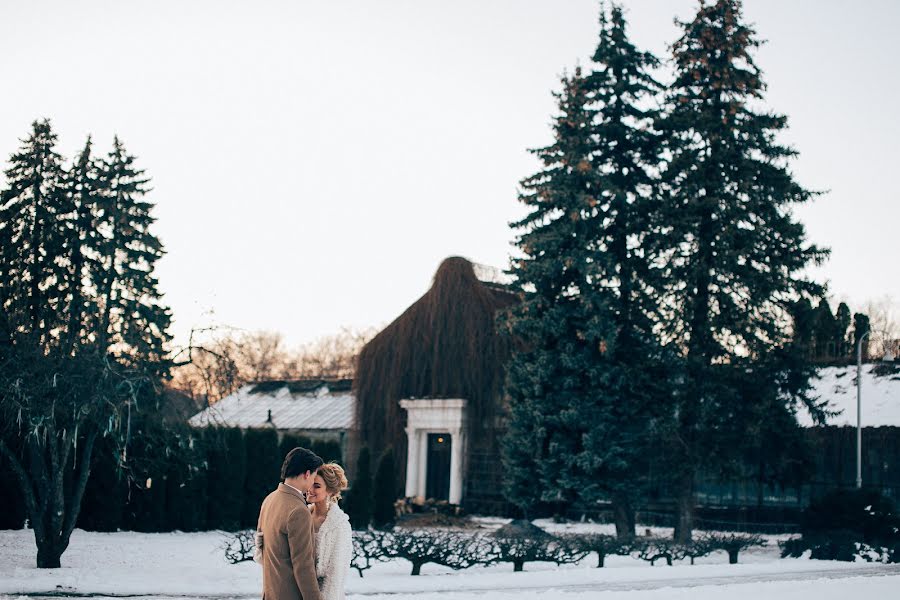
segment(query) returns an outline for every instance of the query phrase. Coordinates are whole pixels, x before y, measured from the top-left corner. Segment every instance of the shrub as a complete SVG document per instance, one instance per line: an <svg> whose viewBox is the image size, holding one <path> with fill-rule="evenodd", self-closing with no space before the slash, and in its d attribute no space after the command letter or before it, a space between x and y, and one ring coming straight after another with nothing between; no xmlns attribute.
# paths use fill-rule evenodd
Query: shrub
<svg viewBox="0 0 900 600"><path fill-rule="evenodd" d="M259 430L249 429L244 436L246 451L246 475L244 485L244 499L242 507L241 527L246 528L256 528L261 503L268 493L275 489L280 479L280 470L284 457L279 450L278 440L276 432L271 429L263 429Z"/></svg>
<svg viewBox="0 0 900 600"><path fill-rule="evenodd" d="M364 446L359 453L356 466L356 473L351 482L344 501L344 509L348 515L352 527L357 530L362 530L368 527L372 519L372 505L373 501L370 450Z"/></svg>
<svg viewBox="0 0 900 600"><path fill-rule="evenodd" d="M728 554L729 560L729 564L738 564L739 551L756 546L765 546L768 542L759 535L750 534L709 532L703 535L698 541L696 545L704 546L706 551L704 555L717 550L723 550Z"/></svg>
<svg viewBox="0 0 900 600"><path fill-rule="evenodd" d="M224 552L226 561L232 564L237 564L241 562L253 560L255 548L255 530L242 530L228 537L223 545Z"/></svg>
<svg viewBox="0 0 900 600"><path fill-rule="evenodd" d="M464 569L477 564L486 564L490 562L490 546L484 537L449 531L433 530L407 531L399 530L391 532L382 532L380 537L381 551L384 558L402 558L408 560L412 565L411 575L420 575L422 565L433 563L449 567L455 570Z"/></svg>
<svg viewBox="0 0 900 600"><path fill-rule="evenodd" d="M562 539L574 550L580 551L585 556L592 552L596 552L598 556L598 568L604 567L606 555L628 555L631 551L633 547L632 540L623 540L614 536L603 534L571 534Z"/></svg>
<svg viewBox="0 0 900 600"><path fill-rule="evenodd" d="M396 512L395 505L396 497L394 483L396 476L393 448L388 447L380 458L374 482L372 523L377 528L384 528L393 524L396 519Z"/></svg>
<svg viewBox="0 0 900 600"><path fill-rule="evenodd" d="M559 565L577 562L585 557L588 552L566 539L554 537L526 520L518 520L506 525L494 532L490 539L489 562L512 562L515 572L522 571L526 562L552 562Z"/></svg>
<svg viewBox="0 0 900 600"><path fill-rule="evenodd" d="M244 443L243 432L238 428L210 428L204 433L207 461L207 526L212 529L220 529L228 531L235 531L240 528L244 491L244 481L246 477L246 451Z"/></svg>
<svg viewBox="0 0 900 600"><path fill-rule="evenodd" d="M801 537L784 543L782 547L782 556L800 557L808 549L812 559L852 561L859 557L867 561L890 562L900 562L900 519L892 502L875 490L839 490L814 501L804 512L801 524Z"/></svg>
<svg viewBox="0 0 900 600"><path fill-rule="evenodd" d="M324 462L336 462L341 464L343 461L341 446L339 442L328 440L320 440L312 442L309 448L323 459Z"/></svg>
<svg viewBox="0 0 900 600"><path fill-rule="evenodd" d="M653 566L657 560L665 560L667 565L671 566L674 560L681 560L689 556L693 559L709 553L702 546L694 542L687 544L676 543L674 540L661 538L644 538L635 540L631 551L639 558L649 562Z"/></svg>
<svg viewBox="0 0 900 600"><path fill-rule="evenodd" d="M96 441L92 459L91 472L86 486L77 525L84 530L111 532L123 528L125 520L125 506L128 491L125 473L119 466L119 448L112 436L105 436Z"/></svg>
<svg viewBox="0 0 900 600"><path fill-rule="evenodd" d="M356 569L360 576L363 577L363 572L372 567L374 562L384 561L388 559L385 553L385 536L390 534L385 532L373 530L364 530L362 531L354 531L352 535L353 552L351 562L351 568Z"/></svg>

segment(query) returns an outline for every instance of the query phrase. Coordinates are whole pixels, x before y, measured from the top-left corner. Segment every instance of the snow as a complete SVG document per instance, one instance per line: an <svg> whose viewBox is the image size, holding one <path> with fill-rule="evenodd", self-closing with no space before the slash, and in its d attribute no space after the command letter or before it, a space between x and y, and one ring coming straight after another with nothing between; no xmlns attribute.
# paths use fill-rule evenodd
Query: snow
<svg viewBox="0 0 900 600"><path fill-rule="evenodd" d="M349 391L329 390L327 383L316 389L292 393L289 388L289 383L285 382L284 386L267 392L255 391L256 384L243 385L239 390L193 416L188 422L195 427L218 426L231 426L245 428L262 428L274 426L279 429L317 430L329 430L344 431L352 427L355 403L355 398Z"/></svg>
<svg viewBox="0 0 900 600"><path fill-rule="evenodd" d="M863 427L882 426L900 426L900 374L876 376L873 372L877 365L865 363L862 367L862 423ZM818 370L818 378L812 381L814 396L828 401L830 410L840 411L838 415L827 420L828 425L845 425L856 426L857 404L856 375L856 366L824 367ZM801 426L813 426L812 420L806 410L800 410L797 416Z"/></svg>
<svg viewBox="0 0 900 600"><path fill-rule="evenodd" d="M596 598L658 599L667 598L690 598L700 600L717 597L775 600L806 597L824 600L862 593L871 598L887 598L900 587L900 565L880 565L778 558L777 544L741 553L741 565L728 565L724 552L700 559L694 567L686 562L654 567L630 557L608 557L605 569L594 568L596 557L591 555L580 564L561 566L528 562L523 573L513 573L511 564L474 568L457 572L435 565L426 565L420 577L409 576L410 564L401 560L376 565L360 579L354 570L348 582L348 596L416 600L486 598L525 600L542 597L550 591L569 600ZM0 531L0 598L51 592L106 595L140 595L154 598L183 597L259 598L262 571L253 561L232 565L224 560L222 546L229 535L221 532L147 534L130 532L100 533L75 530L61 569L41 570L34 568L35 550L32 531ZM606 531L608 527L589 524L554 525L548 522L537 523L552 529ZM503 520L482 520L485 526L498 526Z"/></svg>

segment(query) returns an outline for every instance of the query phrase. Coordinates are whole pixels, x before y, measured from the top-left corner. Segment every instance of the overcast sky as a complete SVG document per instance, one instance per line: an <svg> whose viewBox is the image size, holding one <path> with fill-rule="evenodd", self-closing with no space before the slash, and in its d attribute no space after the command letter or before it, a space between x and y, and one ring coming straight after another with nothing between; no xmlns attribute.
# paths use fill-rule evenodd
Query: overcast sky
<svg viewBox="0 0 900 600"><path fill-rule="evenodd" d="M1 0L0 5L0 158L4 163L36 118L51 117L64 155L71 157L91 133L97 150L107 151L116 132L152 178L157 232L169 252L157 269L181 339L191 327L217 322L249 330L276 330L296 345L348 326L360 328L389 323L425 291L440 260L453 254L505 268L513 239L508 223L523 214L516 200L517 182L538 167L526 149L548 144L559 74L589 60L597 40L597 0L300 1L56 2ZM803 185L829 192L798 212L814 242L832 248L832 259L816 275L829 281L833 298L860 303L887 295L900 300L900 279L896 275L900 153L900 71L896 41L900 1L748 0L744 13L767 43L756 56L769 84L768 106L789 116L790 131L784 138L802 153L792 168ZM698 4L693 0L634 0L625 4L634 42L663 56L678 33L672 18L690 19Z"/></svg>

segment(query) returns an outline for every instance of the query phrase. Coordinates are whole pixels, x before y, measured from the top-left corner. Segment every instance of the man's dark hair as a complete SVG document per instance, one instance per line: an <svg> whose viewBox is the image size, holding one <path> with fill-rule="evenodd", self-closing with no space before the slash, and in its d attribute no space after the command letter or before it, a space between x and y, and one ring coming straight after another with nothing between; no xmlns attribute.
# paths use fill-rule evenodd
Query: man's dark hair
<svg viewBox="0 0 900 600"><path fill-rule="evenodd" d="M323 464L324 460L307 448L297 447L288 452L283 463L281 470L281 478L282 482L288 478L301 475L308 471L315 471Z"/></svg>

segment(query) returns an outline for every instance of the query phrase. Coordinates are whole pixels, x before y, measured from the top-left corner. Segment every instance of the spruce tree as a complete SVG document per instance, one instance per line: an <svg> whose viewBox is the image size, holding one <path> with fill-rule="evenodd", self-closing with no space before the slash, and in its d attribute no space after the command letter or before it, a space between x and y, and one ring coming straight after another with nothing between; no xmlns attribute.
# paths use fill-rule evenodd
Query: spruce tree
<svg viewBox="0 0 900 600"><path fill-rule="evenodd" d="M33 122L31 134L23 140L20 149L10 157L6 173L8 187L0 193L0 259L0 299L4 322L4 341L9 343L25 332L38 344L57 344L52 333L64 323L66 290L65 262L58 260L66 254L67 234L66 227L72 211L64 192L65 171L62 158L55 149L57 138L48 119Z"/></svg>
<svg viewBox="0 0 900 600"><path fill-rule="evenodd" d="M815 310L815 357L817 361L822 362L835 358L837 349L835 345L836 331L838 326L827 299L822 298Z"/></svg>
<svg viewBox="0 0 900 600"><path fill-rule="evenodd" d="M838 306L835 317L836 321L836 325L835 338L834 342L837 349L837 356L840 358L845 358L849 355L848 348L848 334L852 321L852 315L848 305L842 301Z"/></svg>
<svg viewBox="0 0 900 600"><path fill-rule="evenodd" d="M543 165L539 172L521 182L520 200L531 212L523 219L511 225L520 232L516 242L521 256L513 260L510 272L515 278L520 300L503 319L505 328L520 345L508 364L507 387L510 408L508 426L501 446L505 470L504 494L529 517L541 502L572 502L575 498L575 489L563 479L575 467L573 458L584 453L584 438L589 427L579 409L590 402L604 373L597 365L607 360L611 335L610 306L595 303L600 298L590 293L596 252L587 244L599 218L600 190L599 178L594 168L592 132L595 112L589 107L589 88L580 68L573 75L562 77L562 91L556 94L559 112L553 126L555 141L550 146L532 151Z"/></svg>
<svg viewBox="0 0 900 600"><path fill-rule="evenodd" d="M376 528L386 528L392 525L396 519L395 503L397 499L393 482L395 478L396 469L393 449L389 446L380 457L374 481L375 485L373 492L372 523Z"/></svg>
<svg viewBox="0 0 900 600"><path fill-rule="evenodd" d="M695 482L699 470L733 458L750 427L765 427L766 411L786 411L795 399L805 399L803 379L785 375L793 354L781 352L789 340L788 303L802 295L821 297L821 288L803 278L803 269L825 258L823 251L806 243L804 227L791 215L791 208L814 196L794 180L786 164L797 152L774 141L778 133L786 128L786 117L758 109L765 88L752 54L759 44L753 30L743 22L740 1L719 0L709 5L701 4L695 19L681 24L684 33L673 46L675 78L667 97L667 112L658 127L666 134L670 159L662 178L667 187L667 207L660 235L668 253L664 257L667 286L665 335L684 357L684 374L674 391L678 423L672 434L670 467L678 509L675 538L683 542L691 537ZM789 381L793 389L780 390Z"/></svg>
<svg viewBox="0 0 900 600"><path fill-rule="evenodd" d="M596 177L595 201L581 243L591 254L590 266L586 269L590 284L580 292L593 305L608 306L613 328L606 342L608 359L598 361L593 368L592 393L578 410L588 429L580 455L574 457L574 465L562 474L563 487L572 487L586 507L611 498L613 502L617 532L622 537L634 536L634 508L646 488L647 453L666 405L663 386L665 359L652 327L659 318L655 290L659 287L657 271L653 269L656 252L653 231L659 203L654 193L654 170L659 167L660 140L652 125L656 118L655 97L660 87L650 73L659 63L653 55L638 50L627 37L627 24L620 7L614 4L601 12L599 42L593 57L593 70L586 79L590 106L593 112L591 165Z"/></svg>
<svg viewBox="0 0 900 600"><path fill-rule="evenodd" d="M853 318L853 339L852 355L855 359L860 352L863 361L868 360L868 345L861 342L863 336L870 331L870 319L865 313L854 313Z"/></svg>
<svg viewBox="0 0 900 600"><path fill-rule="evenodd" d="M99 176L100 195L99 204L100 209L96 224L98 233L95 251L100 259L94 284L99 293L99 307L95 330L103 343L113 345L120 343L153 360L162 370L159 375L166 374L165 345L171 338L167 331L171 321L170 311L160 303L161 295L152 269L164 253L161 243L149 230L155 219L151 214L153 205L145 200L149 181L144 172L135 166L135 156L129 155L120 139L115 136L112 150L103 162ZM123 354L119 358L126 361L129 355Z"/></svg>
<svg viewBox="0 0 900 600"><path fill-rule="evenodd" d="M81 152L76 158L64 181L64 191L68 204L72 211L67 227L68 271L68 333L65 342L69 347L76 347L85 340L77 338L84 334L86 323L82 322L86 315L96 314L95 298L84 288L84 281L90 279L91 273L97 272L99 266L94 262L96 258L91 256L91 248L96 246L99 187L99 161L92 156L92 141L89 135Z"/></svg>

